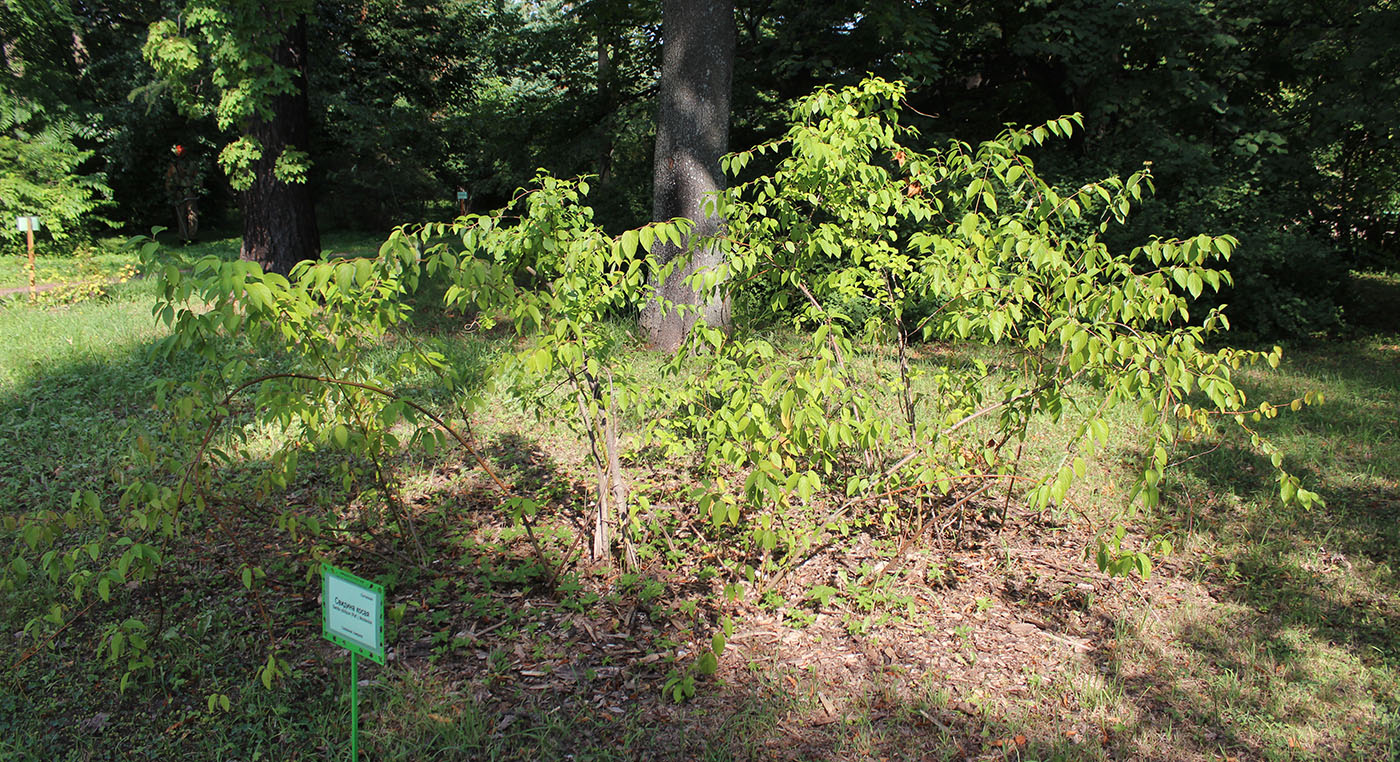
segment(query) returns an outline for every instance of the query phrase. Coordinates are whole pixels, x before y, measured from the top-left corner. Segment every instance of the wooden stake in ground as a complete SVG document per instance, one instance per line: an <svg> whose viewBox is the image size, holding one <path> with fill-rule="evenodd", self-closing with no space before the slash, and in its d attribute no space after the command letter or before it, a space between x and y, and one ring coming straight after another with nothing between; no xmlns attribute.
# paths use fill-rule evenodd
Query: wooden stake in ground
<svg viewBox="0 0 1400 762"><path fill-rule="evenodd" d="M37 228L40 220L37 216L19 216L17 220L17 229L26 232L28 261L29 294L30 302L33 303L37 301L36 274L36 267L34 251L34 232Z"/></svg>

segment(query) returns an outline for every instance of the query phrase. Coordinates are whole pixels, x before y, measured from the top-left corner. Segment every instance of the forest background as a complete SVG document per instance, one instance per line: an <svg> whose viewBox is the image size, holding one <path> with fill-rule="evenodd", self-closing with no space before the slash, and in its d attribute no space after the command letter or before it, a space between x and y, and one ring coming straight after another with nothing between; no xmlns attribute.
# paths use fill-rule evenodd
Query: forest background
<svg viewBox="0 0 1400 762"><path fill-rule="evenodd" d="M1232 304L1235 326L1264 335L1297 335L1344 326L1349 299L1347 269L1395 263L1397 204L1395 11L1385 3L1312 3L1293 0L938 4L896 1L811 3L773 1L735 4L738 32L729 145L739 149L778 136L794 100L822 84L853 84L870 73L909 84L906 115L926 147L951 137L974 142L994 136L1006 123L1029 124L1081 112L1088 128L1036 151L1040 166L1066 186L1151 166L1161 191L1117 241L1139 241L1146 235L1231 234L1243 243L1232 267L1238 284L1219 298ZM452 2L317 3L307 7L309 127L307 180L323 227L382 231L401 223L452 217L456 190L466 190L476 211L501 206L542 167L559 176L597 175L592 203L604 227L615 232L648 221L661 45L659 3L596 0L582 3ZM228 140L206 92L203 114L143 60L150 24L197 10L155 3L14 2L0 10L8 66L0 119L0 194L7 208L43 215L55 232L95 236L109 219L128 233L159 225L180 229L178 205L195 199L200 227L237 227L235 197L217 161ZM4 237L12 252L22 238L8 227Z"/></svg>
<svg viewBox="0 0 1400 762"><path fill-rule="evenodd" d="M344 653L319 640L315 578L322 560L345 565L389 588L390 664L366 678L365 752L373 758L1377 759L1396 756L1400 727L1400 492L1397 240L1400 11L1390 1L736 2L722 231L733 332L697 331L678 355L650 351L640 334L659 251L691 229L656 209L658 122L665 123L664 16L677 7L729 11L729 2L98 2L11 0L0 6L0 201L7 215L40 215L39 279L61 287L26 298L24 233L0 229L0 759L322 758L338 754L347 720ZM252 249L291 242L321 262L264 274ZM296 99L303 115L264 158L247 150Z"/></svg>

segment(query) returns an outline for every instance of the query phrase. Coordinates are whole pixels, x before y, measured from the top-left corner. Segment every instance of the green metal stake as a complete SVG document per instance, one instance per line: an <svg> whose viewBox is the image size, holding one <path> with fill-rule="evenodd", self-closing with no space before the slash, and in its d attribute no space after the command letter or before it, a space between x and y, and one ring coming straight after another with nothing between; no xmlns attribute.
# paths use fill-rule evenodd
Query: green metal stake
<svg viewBox="0 0 1400 762"><path fill-rule="evenodd" d="M351 688L350 692L351 710L351 762L358 762L358 734L357 667L358 658L355 652L351 650Z"/></svg>

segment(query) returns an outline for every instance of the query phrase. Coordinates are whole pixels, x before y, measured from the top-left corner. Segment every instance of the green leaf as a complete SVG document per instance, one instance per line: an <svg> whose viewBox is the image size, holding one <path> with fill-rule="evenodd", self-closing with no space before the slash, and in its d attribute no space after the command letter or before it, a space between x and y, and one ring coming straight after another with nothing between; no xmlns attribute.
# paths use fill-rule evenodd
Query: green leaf
<svg viewBox="0 0 1400 762"><path fill-rule="evenodd" d="M335 266L334 278L336 286L341 292L345 292L349 291L353 288L356 271L355 265L348 262L343 262Z"/></svg>
<svg viewBox="0 0 1400 762"><path fill-rule="evenodd" d="M273 297L269 288L262 283L254 281L250 281L245 286L250 302L256 306L268 309L271 309L274 305Z"/></svg>
<svg viewBox="0 0 1400 762"><path fill-rule="evenodd" d="M832 598L839 592L837 588L826 585L816 585L809 592L809 598L816 601L823 607L829 606Z"/></svg>

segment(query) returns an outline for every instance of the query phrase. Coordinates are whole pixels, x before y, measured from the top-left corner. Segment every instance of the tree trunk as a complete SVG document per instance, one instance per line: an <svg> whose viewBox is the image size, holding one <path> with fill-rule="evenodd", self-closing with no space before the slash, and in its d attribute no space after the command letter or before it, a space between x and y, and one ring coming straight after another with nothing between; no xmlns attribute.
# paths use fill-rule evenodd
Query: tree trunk
<svg viewBox="0 0 1400 762"><path fill-rule="evenodd" d="M305 182L285 182L274 175L276 160L288 146L305 151L309 144L309 109L307 95L307 41L304 16L287 33L274 49L273 60L297 73L298 86L295 92L276 96L271 105L271 119L254 119L247 133L261 144L262 157L252 164L254 179L251 186L240 194L243 222L242 258L260 264L264 270L286 274L300 260L318 258L320 251L319 234L310 186Z"/></svg>
<svg viewBox="0 0 1400 762"><path fill-rule="evenodd" d="M598 183L599 187L604 186L610 179L614 147L609 128L609 119L614 108L613 99L613 66L605 33L601 26L597 34L597 58L598 116L602 140L597 159Z"/></svg>
<svg viewBox="0 0 1400 762"><path fill-rule="evenodd" d="M718 162L728 147L731 88L735 49L734 0L665 0L663 7L663 55L654 164L654 220L662 221L681 216L696 222L691 241L718 233L724 222L716 216L707 216L702 208L706 196L725 189L725 179ZM675 304L702 305L699 314L669 310L664 314L655 299L643 308L640 321L654 347L674 352L698 317L713 326L728 327L730 316L729 299L711 294L698 294L684 281L692 272L720 264L722 254L714 246L694 252L687 266L676 269L664 283L652 283L660 300ZM654 249L658 260L666 263L682 252L670 244Z"/></svg>

